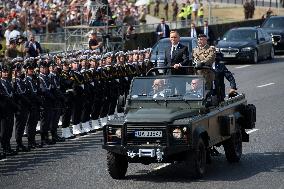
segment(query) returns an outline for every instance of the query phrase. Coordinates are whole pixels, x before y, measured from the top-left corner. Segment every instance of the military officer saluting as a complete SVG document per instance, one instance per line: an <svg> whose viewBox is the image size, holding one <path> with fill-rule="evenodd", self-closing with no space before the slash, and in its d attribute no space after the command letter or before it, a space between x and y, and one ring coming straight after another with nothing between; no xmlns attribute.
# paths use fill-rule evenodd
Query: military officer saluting
<svg viewBox="0 0 284 189"><path fill-rule="evenodd" d="M209 46L207 43L207 36L204 34L199 34L198 37L198 47L194 48L193 51L193 59L194 63L197 68L201 68L203 66L207 66L211 68L213 63L215 62L216 52L215 47L213 46ZM215 77L214 78L214 73L212 70L208 69L201 69L196 71L198 75L203 75L205 79L205 89L207 90L211 90L212 88L212 83Z"/></svg>

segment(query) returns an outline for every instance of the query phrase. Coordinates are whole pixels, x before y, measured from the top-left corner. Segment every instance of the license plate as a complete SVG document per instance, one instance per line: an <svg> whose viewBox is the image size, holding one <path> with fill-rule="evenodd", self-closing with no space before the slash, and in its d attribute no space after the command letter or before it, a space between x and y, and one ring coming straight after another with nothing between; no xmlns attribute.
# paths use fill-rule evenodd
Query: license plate
<svg viewBox="0 0 284 189"><path fill-rule="evenodd" d="M236 55L234 54L225 54L222 56L227 57L236 57Z"/></svg>
<svg viewBox="0 0 284 189"><path fill-rule="evenodd" d="M162 131L135 131L135 137L162 137Z"/></svg>

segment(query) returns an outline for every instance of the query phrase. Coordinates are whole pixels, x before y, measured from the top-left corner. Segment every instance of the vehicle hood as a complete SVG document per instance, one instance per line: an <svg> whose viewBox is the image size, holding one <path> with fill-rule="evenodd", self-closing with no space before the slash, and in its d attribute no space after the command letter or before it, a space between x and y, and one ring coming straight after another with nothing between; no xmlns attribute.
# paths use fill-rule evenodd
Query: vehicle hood
<svg viewBox="0 0 284 189"><path fill-rule="evenodd" d="M280 34L284 35L284 27L283 29L279 28L263 28L263 30L267 32L269 34L274 34L275 36L275 34L279 35Z"/></svg>
<svg viewBox="0 0 284 189"><path fill-rule="evenodd" d="M219 48L230 48L228 47L235 48L240 48L250 46L255 45L255 42L253 41L228 41L222 40L221 42L220 40L217 46Z"/></svg>
<svg viewBox="0 0 284 189"><path fill-rule="evenodd" d="M170 108L164 109L158 109L160 108L155 109L151 108L152 109L142 108L144 109L133 110L127 113L126 118L126 122L145 123L150 123L156 122L158 123L165 122L169 123L174 121L175 120L193 116L198 114L198 111L195 109L188 109L174 108L168 109Z"/></svg>

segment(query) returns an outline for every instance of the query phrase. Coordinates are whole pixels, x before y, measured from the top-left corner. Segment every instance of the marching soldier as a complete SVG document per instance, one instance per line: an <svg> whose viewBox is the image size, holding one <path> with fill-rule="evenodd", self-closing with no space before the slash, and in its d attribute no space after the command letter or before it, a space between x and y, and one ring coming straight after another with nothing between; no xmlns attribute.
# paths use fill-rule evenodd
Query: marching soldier
<svg viewBox="0 0 284 189"><path fill-rule="evenodd" d="M73 135L78 135L83 133L83 131L81 129L81 116L83 107L83 103L84 88L83 90L84 84L84 79L80 72L79 65L77 61L78 60L72 60L70 75L71 76L72 84L73 97L72 104L72 109L71 118L73 123L72 127L73 129Z"/></svg>
<svg viewBox="0 0 284 189"><path fill-rule="evenodd" d="M22 72L22 64L21 62L17 62L14 66L14 72L13 85L15 93L14 97L15 101L15 102L18 106L18 111L15 115L15 135L17 144L16 151L20 151L24 152L28 151L28 147L27 149L23 144L22 139L26 125L28 118L30 104L29 99L28 99L26 94L27 92L27 88L25 80L25 76Z"/></svg>
<svg viewBox="0 0 284 189"><path fill-rule="evenodd" d="M48 76L51 84L51 88L50 90L52 94L53 94L55 98L54 105L52 113L53 120L51 122L50 129L52 137L52 141L55 143L56 142L61 142L65 141L65 139L58 136L57 131L59 121L62 111L63 107L64 97L62 92L60 89L60 79L59 75L60 69L53 61L51 61L47 64L49 64L49 74Z"/></svg>
<svg viewBox="0 0 284 189"><path fill-rule="evenodd" d="M207 43L207 36L204 34L199 34L198 39L198 47L194 48L193 51L193 59L194 63L197 68L201 68L203 66L207 66L211 68L213 63L215 62L216 52L215 47L213 46L209 46ZM214 78L214 73L212 70L208 69L201 69L196 71L198 75L203 75L205 79L205 89L207 90L211 90L212 88L212 83L215 77Z"/></svg>
<svg viewBox="0 0 284 189"><path fill-rule="evenodd" d="M74 136L71 132L69 127L70 125L71 118L72 112L73 90L73 80L71 80L70 70L69 63L66 59L62 59L61 62L62 67L62 71L60 75L60 88L62 92L64 95L64 99L63 104L64 102L64 107L62 117L62 138L63 138L67 139L74 138Z"/></svg>
<svg viewBox="0 0 284 189"><path fill-rule="evenodd" d="M102 76L100 72L99 65L100 57L98 56L93 56L89 58L91 68L89 69L91 72L93 76L93 80L92 80L94 88L93 101L91 113L92 125L92 129L99 129L101 126L99 121L100 115L100 111L103 104L103 103L102 99L104 98L103 91L103 82L101 76Z"/></svg>
<svg viewBox="0 0 284 189"><path fill-rule="evenodd" d="M48 131L50 131L50 126L52 125L52 121L54 118L53 110L54 108L54 103L56 99L52 93L51 90L51 84L50 80L48 76L49 72L49 66L47 62L43 60L39 60L40 73L39 76L40 90L40 94L42 102L42 107L40 115L40 119L41 139L41 144L44 145L48 145L57 143L53 140L50 140L48 135Z"/></svg>
<svg viewBox="0 0 284 189"><path fill-rule="evenodd" d="M80 57L81 71L82 77L83 75L84 85L84 90L83 103L82 116L81 114L82 129L84 133L86 133L90 132L92 128L90 126L91 117L90 117L93 101L93 96L94 92L93 92L92 77L93 77L89 70L90 65L89 64L87 55L84 55Z"/></svg>
<svg viewBox="0 0 284 189"><path fill-rule="evenodd" d="M31 149L37 148L41 148L42 146L41 144L37 144L35 138L36 132L36 128L38 121L40 118L40 110L41 100L39 94L39 84L37 76L35 74L34 70L36 67L36 65L33 60L29 58L25 60L24 69L25 67L26 73L26 80L25 78L26 84L26 89L27 87L26 95L30 103L29 108L27 123L27 128L28 144L28 148Z"/></svg>
<svg viewBox="0 0 284 189"><path fill-rule="evenodd" d="M2 68L2 72L0 82L0 98L2 99L3 105L3 109L2 114L0 127L1 135L1 145L3 150L3 154L8 156L17 154L17 152L12 149L11 150L10 140L12 136L13 131L14 119L14 115L18 110L17 104L14 101L14 94L12 84L9 78L8 77L10 69L6 64Z"/></svg>

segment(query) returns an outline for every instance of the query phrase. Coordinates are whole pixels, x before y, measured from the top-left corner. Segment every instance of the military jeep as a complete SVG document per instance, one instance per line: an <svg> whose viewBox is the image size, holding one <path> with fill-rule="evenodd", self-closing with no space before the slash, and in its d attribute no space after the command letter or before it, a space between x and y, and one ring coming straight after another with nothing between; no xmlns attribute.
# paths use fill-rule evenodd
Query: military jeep
<svg viewBox="0 0 284 189"><path fill-rule="evenodd" d="M157 75L159 76L141 77L137 77L132 80L130 91L125 106L125 117L115 119L108 122L103 129L104 140L103 149L107 150L107 161L108 171L111 177L115 179L122 179L125 177L129 163L140 163L144 164L184 162L192 172L191 177L200 178L205 174L206 161L210 158L210 149L215 146L219 146L223 145L227 161L232 162L238 162L242 154L242 142L249 142L249 136L244 129L251 129L255 127L256 116L254 105L248 104L244 94L238 94L219 103L212 103L212 98L207 93L205 89L205 82L203 76L191 75ZM162 79L164 83L163 95L157 96L153 93L153 82L158 79ZM200 81L201 86L198 94L191 90L191 82L197 79Z"/></svg>

